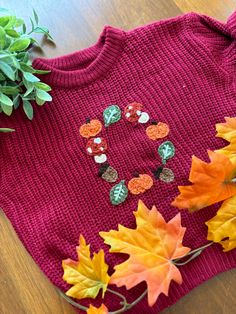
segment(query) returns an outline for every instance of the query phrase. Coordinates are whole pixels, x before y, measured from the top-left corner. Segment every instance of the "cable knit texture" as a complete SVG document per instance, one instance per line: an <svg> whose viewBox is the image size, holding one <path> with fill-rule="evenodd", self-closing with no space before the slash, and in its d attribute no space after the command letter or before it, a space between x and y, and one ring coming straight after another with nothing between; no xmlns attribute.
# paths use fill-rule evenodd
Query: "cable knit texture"
<svg viewBox="0 0 236 314"><path fill-rule="evenodd" d="M169 184L155 180L154 186L140 197L150 208L154 203L167 221L177 214L178 210L169 205L178 193L177 185L187 185L192 154L207 161L207 149L217 149L224 145L224 141L215 137L215 124L224 121L224 116L234 116L236 107L236 14L231 15L226 24L205 16L192 13L175 18L156 22L127 31L109 26L105 26L96 44L86 49L64 56L52 59L37 58L34 62L34 66L41 69L50 69L51 73L40 78L52 86L53 102L40 107L35 105L35 117L32 122L26 119L20 108L9 118L1 115L1 126L14 127L17 132L1 135L1 193L0 204L30 254L52 282L65 292L69 287L62 279L61 261L69 257L76 259L75 247L82 232L94 252L102 247L108 250L97 233L117 228L118 223L134 228L133 211L137 208L138 196L130 195L122 205L114 206L110 203L109 196L111 185L97 176L97 166L85 150L85 141L79 134L79 127L88 117L102 119L102 112L109 104L117 104L122 110L128 103L136 101L142 103L152 118L169 124L171 132L168 139L176 145L176 156L168 161L168 167L174 171L176 180ZM143 124L135 128L123 118L117 123L103 130L102 134L109 142L109 162L117 169L120 178L130 179L134 171L152 175L151 170L160 164L156 148L163 141L155 142L147 138ZM149 308L146 299L128 313L153 314L172 304L195 287L213 276L236 266L236 252L223 253L219 244L210 247L199 257L181 268L184 283L180 286L172 282L168 298L162 294L153 308ZM192 214L182 210L182 224L187 227L184 244L194 249L206 243L207 228L204 223L215 215L217 205ZM123 291L129 301L134 300L145 289L145 283L127 292ZM105 301L110 310L119 308L119 300L107 294ZM110 266L124 260L124 257L107 253L107 261Z"/></svg>

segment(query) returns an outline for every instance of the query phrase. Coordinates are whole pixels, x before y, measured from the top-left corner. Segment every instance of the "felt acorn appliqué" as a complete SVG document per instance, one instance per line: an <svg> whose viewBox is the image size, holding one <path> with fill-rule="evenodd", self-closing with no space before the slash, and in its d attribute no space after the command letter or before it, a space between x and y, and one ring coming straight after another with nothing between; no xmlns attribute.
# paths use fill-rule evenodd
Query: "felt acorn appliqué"
<svg viewBox="0 0 236 314"><path fill-rule="evenodd" d="M86 119L86 123L80 126L79 131L80 135L85 138L88 138L93 137L100 133L102 129L102 123L97 119L89 120L91 119Z"/></svg>
<svg viewBox="0 0 236 314"><path fill-rule="evenodd" d="M118 172L112 167L107 163L104 164L100 166L98 175L107 182L112 183L116 182L118 178Z"/></svg>
<svg viewBox="0 0 236 314"><path fill-rule="evenodd" d="M163 166L161 166L159 167L153 171L153 174L156 179L160 179L162 181L166 183L169 183L173 181L175 177L173 171L171 169L167 168L163 168Z"/></svg>
<svg viewBox="0 0 236 314"><path fill-rule="evenodd" d="M136 122L142 123L146 123L148 122L150 117L149 116L147 112L142 111L143 107L143 105L139 103L134 102L134 103L129 104L125 107L124 112L125 117L128 121L133 123Z"/></svg>
<svg viewBox="0 0 236 314"><path fill-rule="evenodd" d="M161 122L152 121L152 124L146 128L146 134L151 140L155 140L160 139L166 137L169 133L169 128L168 124Z"/></svg>
<svg viewBox="0 0 236 314"><path fill-rule="evenodd" d="M153 181L152 177L146 174L141 174L135 173L134 175L135 177L131 179L128 183L128 189L130 192L131 193L137 195L143 193L148 190L153 186Z"/></svg>
<svg viewBox="0 0 236 314"><path fill-rule="evenodd" d="M163 168L162 172L160 174L159 179L164 182L167 183L169 183L173 181L175 177L174 174L172 170L168 168Z"/></svg>

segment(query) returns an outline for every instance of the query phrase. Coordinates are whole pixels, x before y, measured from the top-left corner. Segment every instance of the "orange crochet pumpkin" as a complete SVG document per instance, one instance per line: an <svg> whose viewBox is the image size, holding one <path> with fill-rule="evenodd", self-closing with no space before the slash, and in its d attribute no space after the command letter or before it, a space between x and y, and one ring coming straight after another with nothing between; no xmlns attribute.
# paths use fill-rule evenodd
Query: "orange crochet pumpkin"
<svg viewBox="0 0 236 314"><path fill-rule="evenodd" d="M131 179L128 183L128 188L130 192L130 193L138 195L136 194L139 194L144 193L145 191L151 188L153 184L153 180L152 177L146 174L141 174L137 177L135 177Z"/></svg>
<svg viewBox="0 0 236 314"><path fill-rule="evenodd" d="M150 139L155 140L163 138L167 136L169 132L169 127L166 123L160 122L159 123L153 122L153 124L147 127L146 132L147 135Z"/></svg>
<svg viewBox="0 0 236 314"><path fill-rule="evenodd" d="M95 119L91 120L88 120L85 124L81 125L80 129L79 130L80 135L85 138L89 138L95 136L99 133L101 132L102 128L102 124L99 120Z"/></svg>

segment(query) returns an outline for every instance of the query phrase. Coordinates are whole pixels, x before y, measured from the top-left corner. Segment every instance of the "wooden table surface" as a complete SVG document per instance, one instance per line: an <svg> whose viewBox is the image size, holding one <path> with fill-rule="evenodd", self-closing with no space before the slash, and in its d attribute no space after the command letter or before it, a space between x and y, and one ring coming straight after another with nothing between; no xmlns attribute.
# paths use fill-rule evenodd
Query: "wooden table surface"
<svg viewBox="0 0 236 314"><path fill-rule="evenodd" d="M56 0L26 1L7 0L0 1L1 7L6 7L11 9L20 17L26 18L31 15L32 6L36 10L40 18L41 23L49 28L56 42L56 46L43 42L44 54L47 57L57 56L75 51L92 45L97 39L105 23L127 30L152 21L171 17L191 11L203 13L224 21L236 7L236 0L113 0L72 0L68 1ZM0 245L1 249L0 260L0 314L70 314L75 313L74 309L61 298L55 288L40 270L26 251L2 211L0 211ZM208 314L236 314L236 270L234 269L211 279L195 289L171 307L162 312L162 314L195 314L199 313Z"/></svg>

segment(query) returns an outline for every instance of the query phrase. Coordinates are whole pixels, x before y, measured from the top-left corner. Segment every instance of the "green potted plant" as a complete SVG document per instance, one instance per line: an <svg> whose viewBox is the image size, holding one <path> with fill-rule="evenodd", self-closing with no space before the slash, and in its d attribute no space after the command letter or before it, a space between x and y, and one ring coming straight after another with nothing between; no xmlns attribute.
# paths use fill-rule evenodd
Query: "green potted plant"
<svg viewBox="0 0 236 314"><path fill-rule="evenodd" d="M39 21L37 13L33 9L33 18L30 18L31 25L31 29L28 31L24 20L12 14L6 9L0 8L0 113L10 116L12 112L22 105L27 118L31 120L33 119L33 108L30 102L35 101L40 107L47 101L51 101L52 98L48 92L51 90L50 86L40 81L40 79L34 74L46 74L48 71L33 69L30 57L30 49L35 45L40 45L33 36L34 34L39 33L43 34L47 39L52 40L52 38L47 28L39 25ZM6 128L0 128L0 132L11 132L15 130Z"/></svg>

